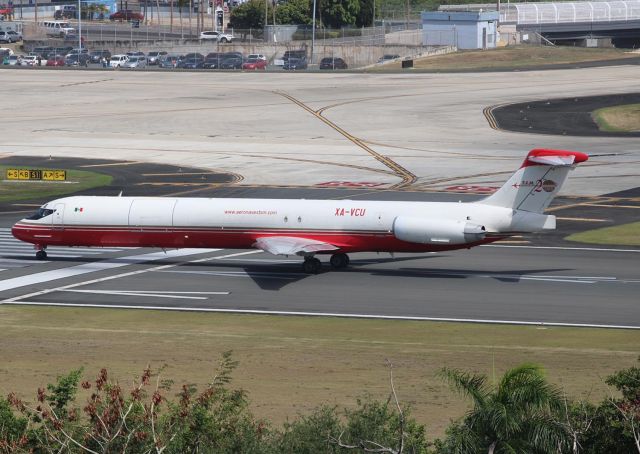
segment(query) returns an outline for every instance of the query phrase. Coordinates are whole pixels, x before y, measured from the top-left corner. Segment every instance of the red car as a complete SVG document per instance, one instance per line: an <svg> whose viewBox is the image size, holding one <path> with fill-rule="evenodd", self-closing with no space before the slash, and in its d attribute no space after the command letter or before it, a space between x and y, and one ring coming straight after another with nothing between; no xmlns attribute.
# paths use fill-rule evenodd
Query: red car
<svg viewBox="0 0 640 454"><path fill-rule="evenodd" d="M8 5L0 4L0 16L5 17L12 16L13 14L13 7Z"/></svg>
<svg viewBox="0 0 640 454"><path fill-rule="evenodd" d="M47 61L46 66L65 66L65 57L62 55L55 55L55 56L48 58Z"/></svg>
<svg viewBox="0 0 640 454"><path fill-rule="evenodd" d="M112 22L116 20L121 21L125 20L128 21L142 21L144 18L143 14L129 10L121 10L110 15L109 18Z"/></svg>
<svg viewBox="0 0 640 454"><path fill-rule="evenodd" d="M253 58L248 60L242 64L242 69L245 70L265 70L268 63L264 60L255 58Z"/></svg>

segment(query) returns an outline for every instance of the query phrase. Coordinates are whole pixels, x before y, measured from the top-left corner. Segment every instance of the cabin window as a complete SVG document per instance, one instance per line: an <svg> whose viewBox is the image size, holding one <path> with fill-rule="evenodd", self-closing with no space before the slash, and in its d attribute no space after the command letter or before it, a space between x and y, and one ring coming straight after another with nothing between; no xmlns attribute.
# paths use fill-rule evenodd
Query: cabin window
<svg viewBox="0 0 640 454"><path fill-rule="evenodd" d="M55 210L52 209L40 208L31 216L26 219L33 220L37 220L43 218L52 214Z"/></svg>

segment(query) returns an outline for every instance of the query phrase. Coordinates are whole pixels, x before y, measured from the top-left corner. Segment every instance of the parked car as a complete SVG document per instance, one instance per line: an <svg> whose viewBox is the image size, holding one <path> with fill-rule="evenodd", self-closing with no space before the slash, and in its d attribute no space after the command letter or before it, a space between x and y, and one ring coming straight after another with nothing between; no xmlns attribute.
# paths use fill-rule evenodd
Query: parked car
<svg viewBox="0 0 640 454"><path fill-rule="evenodd" d="M162 68L175 68L179 60L179 56L177 55L167 55L160 58L158 67Z"/></svg>
<svg viewBox="0 0 640 454"><path fill-rule="evenodd" d="M4 59L4 64L14 66L19 66L21 61L22 57L21 55L7 55L5 61Z"/></svg>
<svg viewBox="0 0 640 454"><path fill-rule="evenodd" d="M129 56L128 60L122 64L122 68L137 69L146 68L147 66L147 61L145 57L141 56Z"/></svg>
<svg viewBox="0 0 640 454"><path fill-rule="evenodd" d="M50 56L47 60L46 66L65 66L65 57L62 55L52 55L54 56Z"/></svg>
<svg viewBox="0 0 640 454"><path fill-rule="evenodd" d="M46 59L47 58L49 54L54 53L54 48L50 47L35 47L30 53L30 55L38 55L42 58Z"/></svg>
<svg viewBox="0 0 640 454"><path fill-rule="evenodd" d="M265 70L267 65L267 64L266 60L259 59L255 58L249 58L243 63L242 68L244 70Z"/></svg>
<svg viewBox="0 0 640 454"><path fill-rule="evenodd" d="M195 57L197 58L190 58L184 59L180 61L177 67L179 68L188 69L202 69L205 60L203 58L199 58Z"/></svg>
<svg viewBox="0 0 640 454"><path fill-rule="evenodd" d="M61 55L65 56L70 53L71 53L73 49L70 45L66 47L58 47L52 48L49 54L54 55Z"/></svg>
<svg viewBox="0 0 640 454"><path fill-rule="evenodd" d="M149 66L150 65L155 65L159 64L159 62L160 58L169 54L165 51L153 51L148 53L147 58Z"/></svg>
<svg viewBox="0 0 640 454"><path fill-rule="evenodd" d="M76 5L63 5L61 9L56 10L54 13L54 20L69 19L76 18L77 14L77 9Z"/></svg>
<svg viewBox="0 0 640 454"><path fill-rule="evenodd" d="M135 12L131 10L121 10L110 15L109 18L112 21L140 21L144 19L144 15L138 12Z"/></svg>
<svg viewBox="0 0 640 454"><path fill-rule="evenodd" d="M110 67L115 68L119 68L123 66L128 60L129 56L122 54L119 54L112 56L110 62Z"/></svg>
<svg viewBox="0 0 640 454"><path fill-rule="evenodd" d="M17 41L17 38L13 35L6 31L0 31L0 42L7 43L13 43Z"/></svg>
<svg viewBox="0 0 640 454"><path fill-rule="evenodd" d="M334 57L328 57L321 60L319 65L319 69L333 69L331 70L340 69L347 69L348 67L346 63L342 58Z"/></svg>
<svg viewBox="0 0 640 454"><path fill-rule="evenodd" d="M199 53L188 53L186 54L181 56L180 59L181 60L185 60L195 58L204 60L205 59L204 55L203 55Z"/></svg>
<svg viewBox="0 0 640 454"><path fill-rule="evenodd" d="M36 66L37 64L37 56L35 55L28 55L23 57L20 61L20 65L23 66Z"/></svg>
<svg viewBox="0 0 640 454"><path fill-rule="evenodd" d="M285 51L283 57L283 61L286 63L289 59L293 58L300 59L305 59L305 61L307 57L306 52L306 50L302 49L298 49L300 50L295 50Z"/></svg>
<svg viewBox="0 0 640 454"><path fill-rule="evenodd" d="M14 42L22 41L23 39L23 38L22 34L14 30L6 30L7 34L8 34L14 38Z"/></svg>
<svg viewBox="0 0 640 454"><path fill-rule="evenodd" d="M131 51L126 53L126 55L130 57L135 56L145 56L145 53L141 51Z"/></svg>
<svg viewBox="0 0 640 454"><path fill-rule="evenodd" d="M253 59L257 59L267 61L267 57L262 54L249 54L247 57L248 60Z"/></svg>
<svg viewBox="0 0 640 454"><path fill-rule="evenodd" d="M292 57L290 58L284 62L283 69L288 70L300 70L307 69L307 66L308 67L306 58L294 58Z"/></svg>
<svg viewBox="0 0 640 454"><path fill-rule="evenodd" d="M104 57L106 59L111 57L111 52L108 50L96 50L94 51L93 51L89 54L91 63L100 63Z"/></svg>
<svg viewBox="0 0 640 454"><path fill-rule="evenodd" d="M225 33L216 31L202 31L200 34L200 40L213 40L217 41L221 43L230 43L236 39L232 34Z"/></svg>
<svg viewBox="0 0 640 454"><path fill-rule="evenodd" d="M232 57L227 57L222 61L220 65L220 69L242 69L243 62L243 58L242 57L234 56L230 56Z"/></svg>
<svg viewBox="0 0 640 454"><path fill-rule="evenodd" d="M394 54L384 54L378 61L378 63L382 63L400 58L400 55Z"/></svg>
<svg viewBox="0 0 640 454"><path fill-rule="evenodd" d="M206 56L203 65L203 69L219 69L221 64L224 59L223 54L219 53L211 53Z"/></svg>
<svg viewBox="0 0 640 454"><path fill-rule="evenodd" d="M64 62L66 66L82 66L87 67L89 62L90 58L88 54L78 53L71 53L66 56Z"/></svg>

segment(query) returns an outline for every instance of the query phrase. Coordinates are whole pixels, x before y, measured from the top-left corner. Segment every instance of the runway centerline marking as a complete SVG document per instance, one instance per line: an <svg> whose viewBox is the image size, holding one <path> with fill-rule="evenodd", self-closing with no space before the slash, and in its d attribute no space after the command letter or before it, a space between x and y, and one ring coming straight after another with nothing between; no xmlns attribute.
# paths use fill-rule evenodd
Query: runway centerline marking
<svg viewBox="0 0 640 454"><path fill-rule="evenodd" d="M159 310L193 312L226 313L239 314L264 315L297 316L327 317L342 318L411 321L422 321L491 324L508 325L543 326L621 329L640 330L640 326L628 325L600 324L534 321L501 320L495 319L472 319L437 317L403 316L398 316L367 314L332 313L322 312L276 311L244 309L229 309L205 308L146 306L116 305L96 304L64 303L33 302L7 302L12 305L70 307L116 309Z"/></svg>

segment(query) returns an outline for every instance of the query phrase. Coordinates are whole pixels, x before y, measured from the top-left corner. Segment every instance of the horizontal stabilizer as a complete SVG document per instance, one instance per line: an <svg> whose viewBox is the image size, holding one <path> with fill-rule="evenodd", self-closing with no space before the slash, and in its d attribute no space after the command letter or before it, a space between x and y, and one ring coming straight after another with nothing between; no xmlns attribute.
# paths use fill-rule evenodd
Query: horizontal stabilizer
<svg viewBox="0 0 640 454"><path fill-rule="evenodd" d="M574 151L547 149L535 149L530 151L521 166L501 188L490 196L482 200L483 204L542 214L557 194L565 181L568 174L577 164L587 161L589 157L585 153Z"/></svg>
<svg viewBox="0 0 640 454"><path fill-rule="evenodd" d="M338 247L328 243L310 239L294 237L276 236L257 238L253 246L275 255L305 255L323 251L330 251L339 249Z"/></svg>
<svg viewBox="0 0 640 454"><path fill-rule="evenodd" d="M540 164L554 166L562 166L573 165L576 156L570 155L568 156L532 156L528 157L528 160L535 163Z"/></svg>

